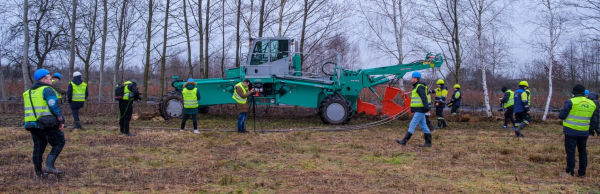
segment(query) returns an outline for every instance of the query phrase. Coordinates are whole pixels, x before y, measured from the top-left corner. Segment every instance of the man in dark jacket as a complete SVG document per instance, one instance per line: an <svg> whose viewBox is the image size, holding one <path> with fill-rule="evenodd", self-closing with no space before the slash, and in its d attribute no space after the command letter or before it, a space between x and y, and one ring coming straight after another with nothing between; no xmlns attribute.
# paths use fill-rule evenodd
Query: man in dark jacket
<svg viewBox="0 0 600 194"><path fill-rule="evenodd" d="M74 120L74 125L71 129L82 129L82 125L79 116L79 110L84 107L85 101L88 96L87 84L83 82L80 72L77 71L73 73L73 80L68 85L67 96L70 106Z"/></svg>
<svg viewBox="0 0 600 194"><path fill-rule="evenodd" d="M233 96L232 97L237 103L236 105L239 111L238 122L237 126L238 128L238 132L241 133L245 133L249 132L245 129L245 122L247 117L247 113L249 109L248 97L254 94L254 89L248 91L248 88L250 84L250 80L246 79L244 81L239 83L235 85L234 90Z"/></svg>
<svg viewBox="0 0 600 194"><path fill-rule="evenodd" d="M25 119L24 128L31 133L34 147L32 159L37 177L41 178L45 177L48 173L59 174L64 172L56 169L54 165L57 158L61 152L65 144L64 134L62 130L64 126L64 118L55 93L52 87L50 72L44 69L39 69L33 74L36 81L29 90L23 93ZM43 130L38 125L37 121L50 115L52 119L56 119L59 123ZM48 143L53 147L47 157L45 171L42 171L43 154Z"/></svg>
<svg viewBox="0 0 600 194"><path fill-rule="evenodd" d="M524 137L521 131L531 122L529 112L530 114L530 94L528 88L528 81L521 81L519 84L519 88L514 94L514 110L516 122L515 135L517 137Z"/></svg>
<svg viewBox="0 0 600 194"><path fill-rule="evenodd" d="M119 120L120 133L128 136L136 136L130 132L130 122L132 117L133 107L133 101L140 101L139 91L136 82L126 81L124 84L123 90L124 90L122 98L118 100L119 102L119 109L120 111Z"/></svg>
<svg viewBox="0 0 600 194"><path fill-rule="evenodd" d="M452 115L456 115L457 114L457 110L459 109L461 105L462 97L461 88L459 84L455 84L454 87L455 90L452 95L451 98L450 102L446 105L449 107L451 107L451 113Z"/></svg>
<svg viewBox="0 0 600 194"><path fill-rule="evenodd" d="M56 91L56 95L60 104L62 104L62 96L64 96L67 92L64 88L60 81L61 81L62 77L60 73L55 73L52 77L52 86L55 91Z"/></svg>
<svg viewBox="0 0 600 194"><path fill-rule="evenodd" d="M506 130L508 125L507 125L509 120L513 125L512 129L516 128L515 127L514 112L514 106L513 108L514 102L514 92L506 87L505 85L502 89L502 91L504 95L500 100L500 101L505 109L504 120L504 125L501 127Z"/></svg>
<svg viewBox="0 0 600 194"><path fill-rule="evenodd" d="M180 131L183 132L188 118L192 116L193 125L194 129L194 133L198 134L199 133L197 125L197 118L200 96L200 91L196 87L197 84L193 78L189 78L183 86L182 92L184 103L184 108Z"/></svg>
<svg viewBox="0 0 600 194"><path fill-rule="evenodd" d="M428 102L427 87L424 83L420 81L422 75L418 72L413 72L411 81L413 84L414 89L413 89L411 97L411 110L414 114L409 126L409 129L404 138L401 140L396 139L396 142L402 145L406 145L406 144L412 136L417 125L420 127L424 134L425 143L422 145L418 145L421 147L430 147L432 146L431 142L432 138L425 119L426 115L430 110Z"/></svg>
<svg viewBox="0 0 600 194"><path fill-rule="evenodd" d="M598 100L599 94L595 92L590 92L588 98L589 99L593 101L595 103L596 107L600 107L599 101ZM600 132L599 125L597 122L595 126L590 125L590 135L594 136L596 134L600 135ZM595 110L599 113L596 115L600 115L600 108L598 108ZM598 119L597 117L596 119Z"/></svg>
<svg viewBox="0 0 600 194"><path fill-rule="evenodd" d="M598 112L595 102L584 97L585 89L582 85L576 85L572 91L574 97L566 101L563 108L559 113L559 119L563 120L563 132L565 136L564 142L567 161L566 173L572 176L574 175L575 161L575 151L577 147L579 154L579 163L578 176L584 177L586 173L587 161L587 153L586 146L590 127L598 125Z"/></svg>

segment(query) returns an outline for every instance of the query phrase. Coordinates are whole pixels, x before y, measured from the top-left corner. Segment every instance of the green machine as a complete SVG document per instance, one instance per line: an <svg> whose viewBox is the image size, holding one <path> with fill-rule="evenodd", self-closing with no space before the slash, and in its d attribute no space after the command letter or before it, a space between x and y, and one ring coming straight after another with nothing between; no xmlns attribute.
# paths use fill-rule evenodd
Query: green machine
<svg viewBox="0 0 600 194"><path fill-rule="evenodd" d="M338 54L336 63L330 62L323 65L322 70L325 76L303 76L301 70L301 56L294 47L295 43L292 38L275 37L273 38L257 38L252 41L250 52L240 68L226 69L226 78L196 79L197 87L200 91L199 109L201 113L207 113L209 106L223 104L235 104L233 97L234 86L245 79L249 79L257 93L254 97L257 105L291 105L319 109L318 113L325 124L347 124L355 113L364 112L368 114L374 114L375 106L361 101L358 96L364 88L368 88L375 93L374 86L387 83L394 79L402 78L408 72L439 67L443 64L443 57L439 54L435 55L429 52L424 59L407 64L401 64L367 69L349 70L341 68L341 58ZM165 119L180 118L183 112L183 101L181 92L185 82L174 75L175 81L171 84L175 90L168 93L162 97L159 106L160 113ZM388 87L386 91L386 99L394 98L387 95L388 90L394 89L401 93L400 89ZM410 104L410 100L404 97L405 101L404 105ZM398 109L397 112L407 109ZM332 65L328 69L326 65Z"/></svg>

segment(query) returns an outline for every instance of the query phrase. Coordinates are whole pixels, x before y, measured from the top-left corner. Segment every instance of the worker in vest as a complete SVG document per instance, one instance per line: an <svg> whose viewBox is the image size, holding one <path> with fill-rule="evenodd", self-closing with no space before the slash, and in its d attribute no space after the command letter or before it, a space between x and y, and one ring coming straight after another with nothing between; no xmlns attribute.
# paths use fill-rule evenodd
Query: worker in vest
<svg viewBox="0 0 600 194"><path fill-rule="evenodd" d="M130 122L132 117L133 109L133 102L141 100L140 97L136 82L127 81L123 83L123 97L117 101L119 101L119 111L120 109L119 121L120 133L129 136L134 136L136 135L130 132Z"/></svg>
<svg viewBox="0 0 600 194"><path fill-rule="evenodd" d="M55 73L52 77L52 86L55 91L57 97L60 104L62 104L62 96L66 94L67 92L63 87L60 81L62 77L60 73Z"/></svg>
<svg viewBox="0 0 600 194"><path fill-rule="evenodd" d="M595 92L590 92L588 96L588 99L592 100L595 104L597 108L596 111L597 112L599 112L598 115L600 115L600 109L600 105L598 100L599 94ZM595 126L591 125L590 128L590 135L594 136L596 134L600 135L599 127L599 123L595 123L597 124Z"/></svg>
<svg viewBox="0 0 600 194"><path fill-rule="evenodd" d="M197 84L193 78L189 78L183 86L182 95L183 95L184 105L183 115L181 123L180 131L183 132L188 118L191 117L193 122L194 133L199 134L197 123L197 117L200 97L200 93L196 86Z"/></svg>
<svg viewBox="0 0 600 194"><path fill-rule="evenodd" d="M502 104L503 108L505 109L504 120L504 124L501 129L507 129L509 119L513 126L511 129L515 130L514 110L514 106L513 108L514 102L514 92L506 87L505 85L502 89L502 91L504 94L503 98L499 98L499 99Z"/></svg>
<svg viewBox="0 0 600 194"><path fill-rule="evenodd" d="M447 127L449 127L448 126L443 116L443 109L445 108L446 104L446 99L448 92L444 80L440 79L438 79L436 83L439 87L434 90L436 91L431 91L431 93L435 93L435 102L436 114L438 122L438 128Z"/></svg>
<svg viewBox="0 0 600 194"><path fill-rule="evenodd" d="M239 112L238 121L237 128L238 126L238 132L241 133L245 133L249 132L245 129L245 121L247 117L247 113L249 109L248 97L254 94L254 89L248 91L249 89L248 88L250 84L250 80L246 79L244 81L239 83L235 85L233 94L232 98L237 102L236 107L237 107Z"/></svg>
<svg viewBox="0 0 600 194"><path fill-rule="evenodd" d="M454 86L455 90L452 95L451 100L448 104L447 106L451 108L451 113L452 115L456 115L457 114L457 110L460 108L461 104L462 95L460 90L460 86L459 84L455 84Z"/></svg>
<svg viewBox="0 0 600 194"><path fill-rule="evenodd" d="M565 136L564 142L565 150L567 157L567 162L566 173L572 176L574 175L575 161L575 152L577 147L579 154L579 163L578 176L584 177L586 173L587 161L587 156L586 145L589 134L588 130L589 130L591 126L596 126L598 123L598 113L596 104L591 100L587 99L584 95L585 89L583 85L575 85L572 90L574 97L566 101L563 107L559 113L559 119L563 120L563 132Z"/></svg>
<svg viewBox="0 0 600 194"><path fill-rule="evenodd" d="M34 74L35 83L27 91L23 93L24 105L24 128L31 133L34 146L32 159L35 170L35 175L40 178L45 177L48 173L61 174L64 172L56 169L54 165L57 158L61 152L65 144L65 139L62 130L64 126L64 118L55 93L51 86L52 82L50 72L44 69L38 69ZM54 126L41 130L36 122L41 118L46 116L54 117L58 123ZM45 172L42 170L43 154L48 143L53 147L47 157L46 161Z"/></svg>
<svg viewBox="0 0 600 194"><path fill-rule="evenodd" d="M74 125L71 129L82 129L82 125L79 116L79 110L84 107L84 103L88 96L87 84L83 82L80 72L77 71L73 73L73 80L68 85L67 95L68 99L68 103L70 103L70 106L74 120Z"/></svg>
<svg viewBox="0 0 600 194"><path fill-rule="evenodd" d="M531 122L529 113L530 111L530 92L528 92L528 85L527 81L521 81L519 84L519 88L514 94L514 110L516 123L515 124L515 137L524 137L521 131Z"/></svg>
<svg viewBox="0 0 600 194"><path fill-rule="evenodd" d="M411 98L411 112L414 113L413 117L410 123L408 131L405 135L405 137L401 140L396 139L396 142L402 145L406 145L412 136L417 125L420 127L424 134L425 143L422 145L418 145L421 147L432 147L431 141L432 139L430 131L427 126L425 118L426 113L430 111L427 95L427 88L424 83L420 81L422 75L418 72L413 72L412 74L411 83L413 84L413 88Z"/></svg>

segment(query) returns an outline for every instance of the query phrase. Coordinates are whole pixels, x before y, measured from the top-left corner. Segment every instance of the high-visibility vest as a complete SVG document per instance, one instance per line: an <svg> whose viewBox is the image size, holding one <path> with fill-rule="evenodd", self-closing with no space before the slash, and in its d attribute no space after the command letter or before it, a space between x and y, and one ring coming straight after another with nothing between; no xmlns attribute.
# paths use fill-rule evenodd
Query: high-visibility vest
<svg viewBox="0 0 600 194"><path fill-rule="evenodd" d="M595 103L591 100L590 100L583 96L578 96L580 97L575 97L571 99L572 107L567 118L563 122L563 126L579 131L588 131L590 126L590 121L596 108Z"/></svg>
<svg viewBox="0 0 600 194"><path fill-rule="evenodd" d="M24 105L24 122L35 122L39 118L43 116L53 115L52 114L46 101L43 96L43 90L49 86L43 86L36 89L31 90L31 99L30 101L29 89L23 93ZM34 107L35 109L35 114L34 111Z"/></svg>
<svg viewBox="0 0 600 194"><path fill-rule="evenodd" d="M62 95L53 88L54 92L55 92L58 99L62 99ZM56 81L53 79L52 82L53 83Z"/></svg>
<svg viewBox="0 0 600 194"><path fill-rule="evenodd" d="M531 98L530 100L531 96L531 93L529 89L526 89L525 91L527 94L527 96L528 106L532 105L531 104Z"/></svg>
<svg viewBox="0 0 600 194"><path fill-rule="evenodd" d="M234 88L234 92L232 98L236 101L241 104L246 104L247 100L246 98L243 98L238 94L236 89L235 88L235 87L239 87L242 88L243 94L245 94L247 93L247 89L241 82L237 84L236 84Z"/></svg>
<svg viewBox="0 0 600 194"><path fill-rule="evenodd" d="M85 100L85 94L87 86L87 84L85 83L81 83L80 85L76 85L72 82L69 83L72 85L72 99L70 100L75 101L84 102Z"/></svg>
<svg viewBox="0 0 600 194"><path fill-rule="evenodd" d="M412 90L411 99L411 107L424 107L424 105L421 99L421 98L417 92L417 89L420 87L418 86L426 87L424 88L427 94L427 86L426 86L422 84L417 84L415 88ZM426 96L428 96L428 100L430 103L430 99L431 99L429 95Z"/></svg>
<svg viewBox="0 0 600 194"><path fill-rule="evenodd" d="M508 90L505 92L509 93L509 98L507 102L505 103L504 104L504 108L508 108L514 105L514 92L512 90Z"/></svg>
<svg viewBox="0 0 600 194"><path fill-rule="evenodd" d="M127 82L124 82L124 93L122 99L125 100L129 100L131 93L131 92L128 88L130 84L131 84L133 83L129 81L125 81Z"/></svg>
<svg viewBox="0 0 600 194"><path fill-rule="evenodd" d="M184 88L182 92L183 97L184 101L184 108L197 108L198 106L197 92L197 88L192 89L194 90L189 90L186 88Z"/></svg>
<svg viewBox="0 0 600 194"><path fill-rule="evenodd" d="M441 101L439 102L445 103L445 99L447 96L448 92L446 88L447 87L443 87L441 88L436 88L435 92L436 96L436 101Z"/></svg>
<svg viewBox="0 0 600 194"><path fill-rule="evenodd" d="M455 91L454 95L454 99L457 101L460 100L461 97L460 90L456 90L458 91Z"/></svg>

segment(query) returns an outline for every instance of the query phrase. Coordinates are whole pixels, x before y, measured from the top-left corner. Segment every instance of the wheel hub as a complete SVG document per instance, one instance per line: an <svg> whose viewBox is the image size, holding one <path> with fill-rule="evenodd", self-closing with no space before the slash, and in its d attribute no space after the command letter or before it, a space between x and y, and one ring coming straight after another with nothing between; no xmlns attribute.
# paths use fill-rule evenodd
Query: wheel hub
<svg viewBox="0 0 600 194"><path fill-rule="evenodd" d="M167 101L166 106L166 111L169 116L174 117L179 117L181 114L182 116L183 107L183 103L182 105L181 101L174 99L170 99L172 100Z"/></svg>
<svg viewBox="0 0 600 194"><path fill-rule="evenodd" d="M346 112L343 106L344 105L342 105L338 103L332 103L327 107L326 112L327 117L332 120L338 121L340 120L345 116Z"/></svg>

